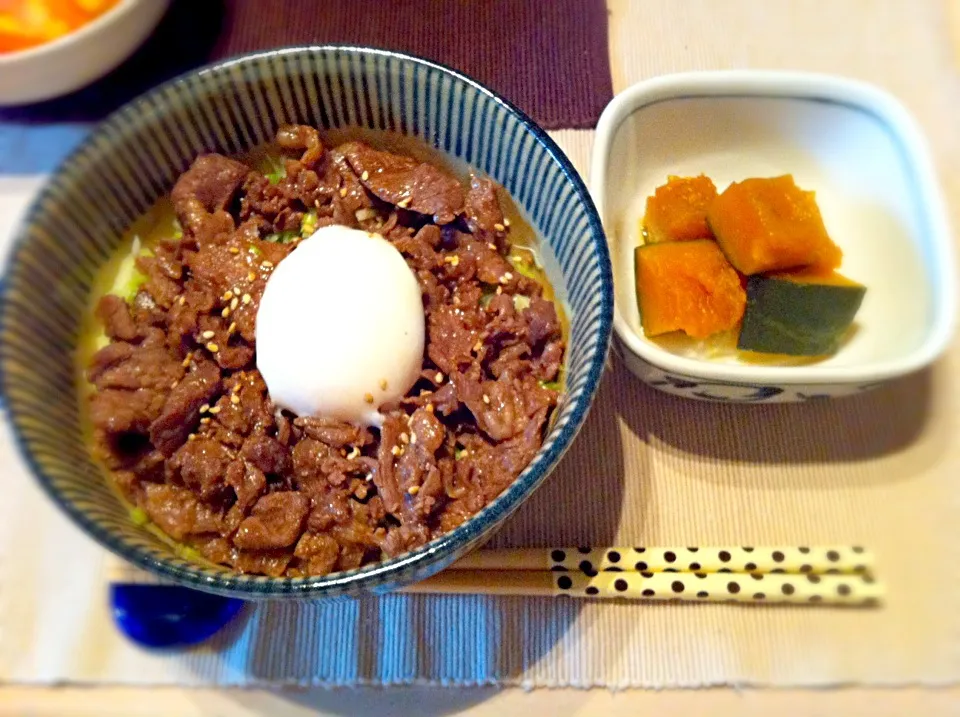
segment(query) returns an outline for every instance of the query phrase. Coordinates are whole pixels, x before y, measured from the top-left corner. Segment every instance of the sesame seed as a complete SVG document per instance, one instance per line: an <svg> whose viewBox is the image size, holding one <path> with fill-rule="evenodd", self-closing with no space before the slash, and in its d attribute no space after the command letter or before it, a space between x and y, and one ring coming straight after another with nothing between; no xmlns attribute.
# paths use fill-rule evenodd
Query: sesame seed
<svg viewBox="0 0 960 717"><path fill-rule="evenodd" d="M460 260L458 256L454 255L455 256L448 256L444 257L443 261L450 264L451 266L455 267L459 265Z"/></svg>
<svg viewBox="0 0 960 717"><path fill-rule="evenodd" d="M490 404L490 399L488 395L484 394L482 398L484 403L486 404Z"/></svg>
<svg viewBox="0 0 960 717"><path fill-rule="evenodd" d="M212 353L216 353L220 350L217 344L213 342L210 342L206 344L206 349Z"/></svg>
<svg viewBox="0 0 960 717"><path fill-rule="evenodd" d="M215 336L215 332L211 330L207 330L202 333L202 337L205 339L209 339L214 337Z"/></svg>
<svg viewBox="0 0 960 717"><path fill-rule="evenodd" d="M230 313L230 308L228 307L224 307L221 312L221 317L225 318L229 317Z"/></svg>
<svg viewBox="0 0 960 717"><path fill-rule="evenodd" d="M240 294L241 293L239 288L235 286L232 290L234 296L239 296Z"/></svg>
<svg viewBox="0 0 960 717"><path fill-rule="evenodd" d="M385 391L388 387L388 383L387 379L381 379L379 383L380 389Z"/></svg>
<svg viewBox="0 0 960 717"><path fill-rule="evenodd" d="M185 357L182 362L181 364L184 368L188 367L191 361L193 356L192 352L189 352Z"/></svg>
<svg viewBox="0 0 960 717"><path fill-rule="evenodd" d="M236 331L237 327L237 325L235 321L233 323L232 321L228 328L228 333L232 333Z"/></svg>
<svg viewBox="0 0 960 717"><path fill-rule="evenodd" d="M252 300L252 298L250 294L244 294L242 297L242 302L244 305L248 305Z"/></svg>
<svg viewBox="0 0 960 717"><path fill-rule="evenodd" d="M256 279L256 275L254 271L249 271L247 275L247 279L252 282Z"/></svg>
<svg viewBox="0 0 960 717"><path fill-rule="evenodd" d="M416 485L412 485L407 491L409 495L413 496L417 495L420 489L420 487Z"/></svg>
<svg viewBox="0 0 960 717"><path fill-rule="evenodd" d="M394 456L398 456L402 453L400 447L396 445L392 447L391 452Z"/></svg>
<svg viewBox="0 0 960 717"><path fill-rule="evenodd" d="M229 248L230 253L235 254L239 254L240 252L239 248L234 246Z"/></svg>
<svg viewBox="0 0 960 717"><path fill-rule="evenodd" d="M178 385L179 381L174 381L170 384L170 388L173 389Z"/></svg>
<svg viewBox="0 0 960 717"><path fill-rule="evenodd" d="M417 436L415 433L411 433L410 439L410 443L412 444L416 444L417 442Z"/></svg>
<svg viewBox="0 0 960 717"><path fill-rule="evenodd" d="M210 408L209 404L204 403L206 404L201 405L200 409L199 410L200 414L205 413L210 410Z"/></svg>
<svg viewBox="0 0 960 717"><path fill-rule="evenodd" d="M233 293L231 290L227 290L222 296L222 300L227 301L228 301L233 298Z"/></svg>
<svg viewBox="0 0 960 717"><path fill-rule="evenodd" d="M406 444L410 442L410 438L408 434L404 432L402 433L401 433L399 437L401 441L401 442Z"/></svg>
<svg viewBox="0 0 960 717"><path fill-rule="evenodd" d="M196 439L196 434L189 434L188 437L188 441L192 441Z"/></svg>
<svg viewBox="0 0 960 717"><path fill-rule="evenodd" d="M340 189L339 193L341 197L346 197L348 190L346 187L344 187Z"/></svg>
<svg viewBox="0 0 960 717"><path fill-rule="evenodd" d="M500 280L502 283L506 283L512 280L513 276L511 272L505 272L501 278Z"/></svg>
<svg viewBox="0 0 960 717"><path fill-rule="evenodd" d="M265 261L261 262L261 267L264 268L272 268L274 265L271 261L267 260L263 260Z"/></svg>
<svg viewBox="0 0 960 717"><path fill-rule="evenodd" d="M494 229L499 232L504 232L505 228L504 224L499 223L495 223L494 225Z"/></svg>
<svg viewBox="0 0 960 717"><path fill-rule="evenodd" d="M236 309L239 304L239 298L235 296L231 301L230 305L230 309L232 310L236 310Z"/></svg>
<svg viewBox="0 0 960 717"><path fill-rule="evenodd" d="M178 304L182 306L183 305L184 305L186 301L184 295L183 297L182 295L178 297Z"/></svg>
<svg viewBox="0 0 960 717"><path fill-rule="evenodd" d="M204 425L208 425L211 421L210 417L204 417L200 419L200 423Z"/></svg>
<svg viewBox="0 0 960 717"><path fill-rule="evenodd" d="M233 405L237 405L240 403L240 399L238 395L234 394L230 396L230 400Z"/></svg>
<svg viewBox="0 0 960 717"><path fill-rule="evenodd" d="M406 197L398 202L397 206L401 208L408 208L411 202L411 198L410 197Z"/></svg>
<svg viewBox="0 0 960 717"><path fill-rule="evenodd" d="M369 404L371 404L374 402L374 398L372 394L367 392L364 396L364 401Z"/></svg>
<svg viewBox="0 0 960 717"><path fill-rule="evenodd" d="M438 371L435 376L435 382L438 383L443 383L444 379L443 373Z"/></svg>
<svg viewBox="0 0 960 717"><path fill-rule="evenodd" d="M365 170L361 175L361 181L367 181L369 178L369 172Z"/></svg>
<svg viewBox="0 0 960 717"><path fill-rule="evenodd" d="M354 459L360 455L360 451L358 447L354 446L351 451L347 456L348 459Z"/></svg>
<svg viewBox="0 0 960 717"><path fill-rule="evenodd" d="M505 217L503 221L503 224L506 226L504 227L509 227L511 224L510 219Z"/></svg>
<svg viewBox="0 0 960 717"><path fill-rule="evenodd" d="M482 341L477 341L473 347L473 352L475 353L479 353L482 349L483 346Z"/></svg>
<svg viewBox="0 0 960 717"><path fill-rule="evenodd" d="M429 403L425 406L425 410L429 413L433 413L435 409L433 403Z"/></svg>
<svg viewBox="0 0 960 717"><path fill-rule="evenodd" d="M496 251L497 249L496 245L492 243L488 243L487 245L490 250Z"/></svg>
<svg viewBox="0 0 960 717"><path fill-rule="evenodd" d="M218 414L221 410L219 406L215 406L210 408L209 412L214 415Z"/></svg>
<svg viewBox="0 0 960 717"><path fill-rule="evenodd" d="M498 295L501 295L502 293L502 287L498 286L495 293Z"/></svg>

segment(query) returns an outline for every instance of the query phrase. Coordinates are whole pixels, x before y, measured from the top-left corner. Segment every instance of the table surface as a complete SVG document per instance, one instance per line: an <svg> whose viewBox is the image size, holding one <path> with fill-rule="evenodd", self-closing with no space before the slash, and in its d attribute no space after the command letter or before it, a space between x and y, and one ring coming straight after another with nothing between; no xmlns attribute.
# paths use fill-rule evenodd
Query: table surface
<svg viewBox="0 0 960 717"><path fill-rule="evenodd" d="M640 57L644 50L631 41L631 26L638 21L637 0L610 0L610 49L615 91L646 77L665 72L708 67L768 67L806 69L846 74L880 82L901 96L920 119L927 132L950 196L958 178L954 169L945 177L944 162L958 158L957 141L946 117L936 115L909 88L917 79L909 70L910 49L930 42L944 49L941 70L949 76L921 78L931 83L946 82L950 101L960 102L960 0L884 0L796 0L789 3L767 3L762 0L730 0L722 4L701 0L644 0L642 21L655 22L678 34L676 51ZM474 715L579 714L637 715L645 709L677 714L784 715L842 714L849 715L958 714L960 686L939 689L901 688L875 689L853 687L828 690L789 690L723 689L619 692L564 690L430 689L425 688L340 690L158 689L67 686L49 688L5 686L0 687L0 715L94 715L98 717L148 715L369 715L416 714L426 717L460 713ZM912 26L898 25L897 53L903 57L904 72L881 78L871 75L869 55L857 41L877 42L876 34L849 32L848 52L833 52L828 62L815 46L802 56L777 55L775 35L815 24L838 6L853 18L860 15L876 22L879 15L910 17ZM732 15L746 30L739 38L716 38L711 31L717 23L730 24ZM836 30L824 42L840 42L847 30ZM765 39L749 30L764 30Z"/></svg>

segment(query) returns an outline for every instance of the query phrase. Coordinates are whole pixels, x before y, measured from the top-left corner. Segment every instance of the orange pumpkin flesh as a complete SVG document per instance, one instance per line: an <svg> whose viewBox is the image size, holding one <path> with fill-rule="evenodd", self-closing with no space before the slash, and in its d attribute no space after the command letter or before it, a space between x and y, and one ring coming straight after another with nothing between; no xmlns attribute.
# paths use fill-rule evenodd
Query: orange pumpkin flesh
<svg viewBox="0 0 960 717"><path fill-rule="evenodd" d="M718 195L715 186L710 178L701 175L696 177L686 177L670 176L667 183L657 188L653 196L647 198L643 224L647 243L653 243L714 238L707 222L707 208Z"/></svg>
<svg viewBox="0 0 960 717"><path fill-rule="evenodd" d="M753 178L732 184L711 203L707 213L708 222L720 246L732 265L741 272L748 275L807 267L814 267L823 271L833 270L841 264L842 252L827 234L814 194L797 187L791 174L772 178Z"/></svg>
<svg viewBox="0 0 960 717"><path fill-rule="evenodd" d="M746 295L740 276L726 259L716 243L711 240L670 242L640 246L635 251L635 264L638 304L645 336L652 337L679 330L694 338L705 338L719 332L734 328L742 319L746 302Z"/></svg>

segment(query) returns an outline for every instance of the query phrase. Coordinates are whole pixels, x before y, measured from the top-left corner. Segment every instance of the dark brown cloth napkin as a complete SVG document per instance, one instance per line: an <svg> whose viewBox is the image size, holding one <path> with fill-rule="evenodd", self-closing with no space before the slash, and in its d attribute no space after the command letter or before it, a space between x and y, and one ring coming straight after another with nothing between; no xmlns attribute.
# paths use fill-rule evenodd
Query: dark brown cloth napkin
<svg viewBox="0 0 960 717"><path fill-rule="evenodd" d="M450 66L482 82L519 106L547 129L593 127L612 93L608 51L606 2L602 0L176 0L155 33L132 58L106 78L70 96L29 107L0 109L0 120L74 121L95 120L153 85L206 62L251 51L291 45L337 43L367 45L416 54Z"/></svg>

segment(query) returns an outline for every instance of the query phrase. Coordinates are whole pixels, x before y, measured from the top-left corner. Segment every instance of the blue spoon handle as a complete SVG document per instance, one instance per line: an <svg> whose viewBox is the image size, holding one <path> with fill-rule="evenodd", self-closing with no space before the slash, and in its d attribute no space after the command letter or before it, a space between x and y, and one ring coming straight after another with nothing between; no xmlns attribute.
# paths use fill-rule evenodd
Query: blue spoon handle
<svg viewBox="0 0 960 717"><path fill-rule="evenodd" d="M122 582L110 584L110 598L113 618L122 632L135 642L146 647L157 648L183 647L197 644L210 638L237 616L244 604L242 600L217 596L173 585L142 584Z"/></svg>

